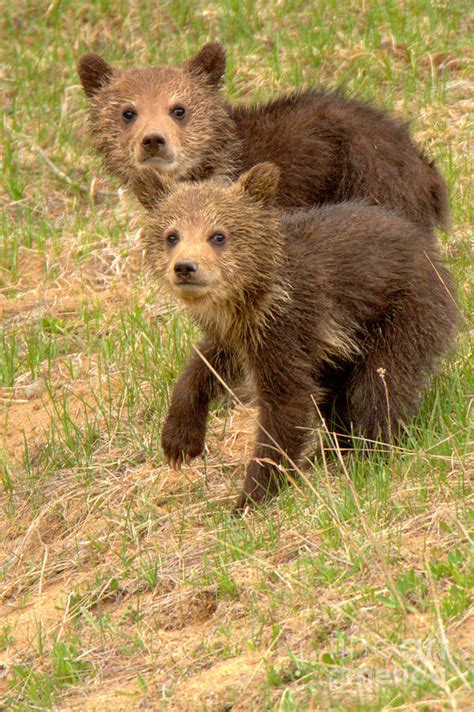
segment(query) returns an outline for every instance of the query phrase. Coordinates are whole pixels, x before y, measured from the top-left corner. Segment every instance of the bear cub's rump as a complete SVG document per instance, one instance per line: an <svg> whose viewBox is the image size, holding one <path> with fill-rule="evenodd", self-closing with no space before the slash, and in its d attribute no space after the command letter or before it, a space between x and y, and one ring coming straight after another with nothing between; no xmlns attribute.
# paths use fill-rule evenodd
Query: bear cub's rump
<svg viewBox="0 0 474 712"><path fill-rule="evenodd" d="M162 432L162 446L169 463L179 465L203 452L209 403L224 390L217 376L233 389L248 371L255 385L259 411L259 423L254 454L247 468L240 505L255 502L276 491L283 467L299 466L316 405L330 427L366 440L388 442L397 437L404 423L417 412L420 397L437 362L452 343L457 316L451 277L439 260L436 249L427 247L426 235L409 221L381 208L351 201L282 217L273 207L278 190L279 168L267 162L254 167L232 185L223 186L211 182L181 186L167 196L155 171L144 171L135 181L134 189L150 212L144 231L148 262L168 290L183 303L207 336L175 385L170 408Z"/></svg>

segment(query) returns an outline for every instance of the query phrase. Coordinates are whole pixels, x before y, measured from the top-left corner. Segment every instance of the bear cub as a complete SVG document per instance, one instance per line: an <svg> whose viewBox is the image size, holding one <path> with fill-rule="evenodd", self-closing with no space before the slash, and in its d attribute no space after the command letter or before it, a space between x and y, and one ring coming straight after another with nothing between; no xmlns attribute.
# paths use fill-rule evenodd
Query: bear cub
<svg viewBox="0 0 474 712"><path fill-rule="evenodd" d="M154 170L143 171L135 177L134 189L149 212L143 232L148 263L169 292L183 303L206 336L174 386L171 403L162 432L162 446L168 462L176 467L203 453L209 403L225 391L223 382L232 390L246 374L254 385L260 414L254 454L247 470L239 507L259 501L276 492L286 467L292 472L300 465L313 416L319 410L331 430L364 440L369 446L378 440L387 443L398 437L408 419L416 414L420 398L437 361L453 343L457 315L451 276L441 263L435 248L428 249L425 234L411 222L379 207L353 201L285 214L275 209L280 171L273 163L255 165L234 183L181 184L169 195Z"/></svg>
<svg viewBox="0 0 474 712"><path fill-rule="evenodd" d="M281 168L281 176L277 192L279 206L290 209L360 199L395 209L424 228L428 242L433 240L431 229L446 222L448 210L446 184L435 166L412 142L407 127L385 113L363 102L345 98L340 93L313 89L284 95L266 104L232 106L218 92L226 64L225 50L219 43L209 43L181 66L160 66L117 70L96 54L86 54L79 60L78 71L90 108L90 126L95 145L108 171L129 186L144 167L151 167L165 179L197 181L224 174L234 179L259 162L272 161Z"/></svg>

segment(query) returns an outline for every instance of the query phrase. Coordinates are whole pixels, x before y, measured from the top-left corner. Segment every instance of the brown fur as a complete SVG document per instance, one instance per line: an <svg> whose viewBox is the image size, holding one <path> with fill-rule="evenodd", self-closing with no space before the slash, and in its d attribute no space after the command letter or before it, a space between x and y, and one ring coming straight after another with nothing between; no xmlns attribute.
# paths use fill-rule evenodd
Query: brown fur
<svg viewBox="0 0 474 712"><path fill-rule="evenodd" d="M451 278L421 230L407 220L379 207L352 201L282 216L273 209L279 170L269 163L255 166L233 185L223 186L212 182L181 186L168 197L155 172L143 172L133 186L151 213L144 229L147 257L156 274L173 295L181 299L207 337L198 347L204 358L195 355L176 384L162 434L162 447L169 462L180 465L203 452L209 402L224 390L215 373L233 389L244 374L249 374L256 388L260 414L254 456L247 469L240 505L261 500L265 494L275 492L283 463L292 468L299 466L312 416L318 407L330 427L372 441L389 442L398 436L404 423L417 412L420 397L438 359L452 343L457 315ZM183 263L193 269L187 274L180 272ZM215 244L216 234L226 237L223 243Z"/></svg>
<svg viewBox="0 0 474 712"><path fill-rule="evenodd" d="M413 144L406 126L368 104L343 97L340 93L312 89L287 95L263 105L251 106L229 106L217 91L225 68L225 52L220 44L207 44L196 56L179 67L161 66L123 71L114 70L98 55L85 55L78 64L81 80L90 102L91 128L97 149L109 171L126 184L141 170L148 155L143 143L150 136L159 136L164 142L160 149L163 155L154 158L154 169L163 176L179 180L200 180L219 174L235 178L260 161L272 161L282 169L277 202L284 208L305 207L354 199L363 199L395 209L423 227L429 228L446 223L448 210L446 184L436 168ZM169 114L177 103L186 109L186 117L179 121ZM129 125L124 122L122 113L128 106L136 109L137 115ZM427 240L432 240L431 233L426 231Z"/></svg>

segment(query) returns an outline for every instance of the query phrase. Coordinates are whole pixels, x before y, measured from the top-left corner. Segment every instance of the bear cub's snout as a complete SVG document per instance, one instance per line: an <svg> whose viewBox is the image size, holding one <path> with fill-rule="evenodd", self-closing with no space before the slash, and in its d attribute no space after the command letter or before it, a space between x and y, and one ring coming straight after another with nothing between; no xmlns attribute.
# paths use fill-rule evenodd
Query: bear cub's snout
<svg viewBox="0 0 474 712"><path fill-rule="evenodd" d="M198 264L190 260L178 260L174 266L174 271L176 275L178 282L183 282L183 283L192 281L195 277L198 270Z"/></svg>

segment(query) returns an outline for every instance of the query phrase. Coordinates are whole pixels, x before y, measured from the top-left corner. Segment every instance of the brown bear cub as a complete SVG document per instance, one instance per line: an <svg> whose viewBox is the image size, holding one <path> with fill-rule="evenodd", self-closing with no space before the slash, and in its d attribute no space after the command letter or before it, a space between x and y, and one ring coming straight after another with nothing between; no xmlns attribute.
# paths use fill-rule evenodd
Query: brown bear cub
<svg viewBox="0 0 474 712"><path fill-rule="evenodd" d="M254 106L231 106L220 95L219 88L226 64L225 52L221 44L206 44L197 55L180 66L161 66L115 70L97 54L86 54L78 64L79 75L90 104L90 125L96 147L108 170L128 186L144 166L151 166L165 179L199 181L219 174L235 178L260 161L272 161L282 169L278 190L278 204L284 208L306 207L355 199L362 199L394 209L428 230L445 223L448 213L446 184L436 168L413 144L406 125L365 103L345 98L339 93L312 89L283 96L267 104ZM432 242L432 233L427 230L423 234Z"/></svg>
<svg viewBox="0 0 474 712"><path fill-rule="evenodd" d="M368 440L389 442L399 434L404 423L417 412L420 397L437 360L453 342L457 313L450 274L440 263L436 249L429 249L423 232L406 219L379 207L355 202L297 211L285 217L274 208L280 170L272 163L256 165L233 184L178 184L177 190L168 196L155 171L144 171L135 181L135 191L150 212L144 230L147 259L157 275L173 295L182 301L206 336L174 387L170 408L161 434L165 458L175 467L203 453L209 403L224 391L223 382L232 390L246 374L254 384L259 408L259 424L253 458L247 468L240 507L275 492L284 467L295 468L300 464L312 418L318 409L330 428Z"/></svg>

